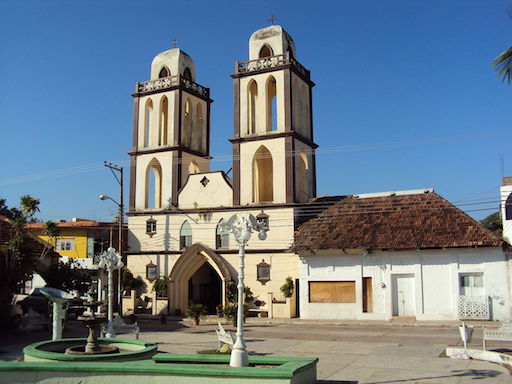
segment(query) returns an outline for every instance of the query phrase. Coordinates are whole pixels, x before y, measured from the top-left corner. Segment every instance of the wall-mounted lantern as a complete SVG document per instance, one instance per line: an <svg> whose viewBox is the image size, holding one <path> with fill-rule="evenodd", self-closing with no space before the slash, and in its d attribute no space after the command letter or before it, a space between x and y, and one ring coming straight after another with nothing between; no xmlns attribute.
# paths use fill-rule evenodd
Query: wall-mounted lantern
<svg viewBox="0 0 512 384"><path fill-rule="evenodd" d="M265 214L262 209L261 213L256 216L258 223L261 223L261 230L265 231L265 232L269 230L269 215Z"/></svg>
<svg viewBox="0 0 512 384"><path fill-rule="evenodd" d="M146 279L151 282L157 279L157 266L151 262L150 263L146 265Z"/></svg>
<svg viewBox="0 0 512 384"><path fill-rule="evenodd" d="M266 263L264 259L263 258L261 263L257 264L257 280L263 285L267 284L265 283L269 281L270 281L270 264Z"/></svg>

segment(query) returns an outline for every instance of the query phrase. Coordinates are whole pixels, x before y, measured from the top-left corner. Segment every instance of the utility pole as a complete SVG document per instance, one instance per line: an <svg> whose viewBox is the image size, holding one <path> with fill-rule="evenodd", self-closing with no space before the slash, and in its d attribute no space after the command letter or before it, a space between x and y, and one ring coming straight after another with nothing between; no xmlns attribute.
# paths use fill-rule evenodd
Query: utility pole
<svg viewBox="0 0 512 384"><path fill-rule="evenodd" d="M104 165L109 168L118 183L120 187L118 209L119 207L118 228L118 252L122 259L124 265L128 265L123 253L123 232L124 212L123 189L123 167L119 167L109 162L104 161ZM118 271L118 298L117 305L119 314L122 315L122 293L121 289L122 273L121 267Z"/></svg>

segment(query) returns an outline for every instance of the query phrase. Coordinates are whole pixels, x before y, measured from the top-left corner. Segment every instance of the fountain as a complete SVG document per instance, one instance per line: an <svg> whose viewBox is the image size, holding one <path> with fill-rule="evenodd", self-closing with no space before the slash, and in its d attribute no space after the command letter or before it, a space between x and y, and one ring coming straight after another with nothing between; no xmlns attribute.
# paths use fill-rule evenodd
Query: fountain
<svg viewBox="0 0 512 384"><path fill-rule="evenodd" d="M245 356L246 365L237 367L230 366L230 356L222 355L189 355L157 353L157 344L134 339L97 338L98 326L105 321L105 315L94 315L93 308L99 306L99 302L89 302L86 306L92 309L78 318L89 330L88 338L75 338L48 340L29 345L24 348L24 362L8 362L0 361L0 383L45 383L54 382L62 384L70 384L79 382L83 384L96 384L100 382L108 382L113 384L168 383L208 384L249 382L255 384L311 384L316 382L316 372L317 358L301 357ZM55 297L60 296L57 301L67 300L66 292L59 293L53 292ZM60 323L61 312L54 320ZM110 329L113 335L113 327L110 321Z"/></svg>
<svg viewBox="0 0 512 384"><path fill-rule="evenodd" d="M104 314L95 314L94 312L102 303L98 301L94 302L90 302L84 303L90 310L84 313L83 315L78 317L77 320L83 322L88 329L89 333L86 344L70 347L65 350L65 354L76 355L90 355L101 354L118 353L120 348L109 345L100 345L96 336L100 325L106 321Z"/></svg>

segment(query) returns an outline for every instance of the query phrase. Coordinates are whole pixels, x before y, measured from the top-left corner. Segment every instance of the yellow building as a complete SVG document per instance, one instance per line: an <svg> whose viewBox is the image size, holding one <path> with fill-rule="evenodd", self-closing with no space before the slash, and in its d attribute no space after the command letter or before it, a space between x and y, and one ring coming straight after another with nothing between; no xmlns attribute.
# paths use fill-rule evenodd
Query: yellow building
<svg viewBox="0 0 512 384"><path fill-rule="evenodd" d="M114 248L118 249L118 223L112 222L100 222L96 221L75 218L71 221L63 221L56 223L61 232L57 238L49 238L45 233L45 223L35 223L27 225L28 229L39 238L52 244L56 252L65 257L83 259L88 258L92 258L106 250L112 244Z"/></svg>

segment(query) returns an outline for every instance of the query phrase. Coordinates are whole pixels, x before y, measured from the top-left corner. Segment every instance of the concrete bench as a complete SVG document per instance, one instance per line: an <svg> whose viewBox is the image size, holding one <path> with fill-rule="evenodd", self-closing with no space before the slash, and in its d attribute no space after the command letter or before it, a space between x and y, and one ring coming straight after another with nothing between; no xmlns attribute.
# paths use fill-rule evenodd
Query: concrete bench
<svg viewBox="0 0 512 384"><path fill-rule="evenodd" d="M267 309L253 308L249 308L249 314L254 314L258 317L268 317L268 311Z"/></svg>
<svg viewBox="0 0 512 384"><path fill-rule="evenodd" d="M504 322L500 328L496 329L488 329L484 328L483 339L483 349L486 350L486 341L512 341L512 323L508 322Z"/></svg>
<svg viewBox="0 0 512 384"><path fill-rule="evenodd" d="M234 340L230 332L224 330L224 329L220 323L221 322L218 322L219 330L215 330L218 340L218 350L220 350L223 344L227 344L232 348L234 344Z"/></svg>
<svg viewBox="0 0 512 384"><path fill-rule="evenodd" d="M139 335L140 329L136 321L134 324L129 324L125 323L121 317L116 315L113 319L113 326L115 335L120 334L132 333L136 335L136 339L139 339ZM101 337L105 337L108 328L108 324L103 324L101 327Z"/></svg>

